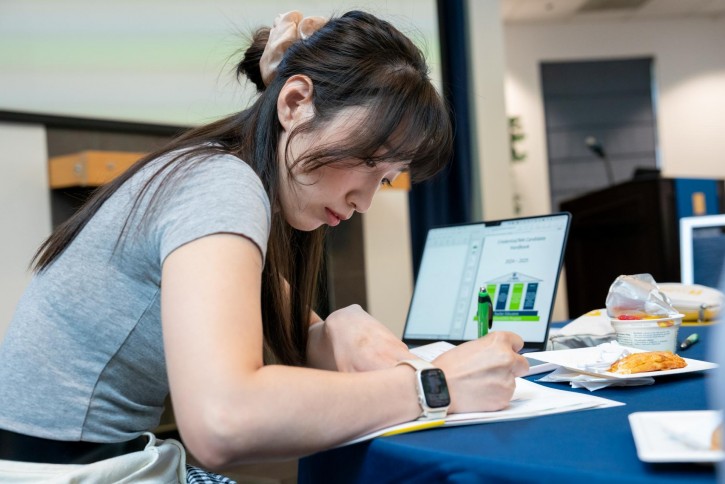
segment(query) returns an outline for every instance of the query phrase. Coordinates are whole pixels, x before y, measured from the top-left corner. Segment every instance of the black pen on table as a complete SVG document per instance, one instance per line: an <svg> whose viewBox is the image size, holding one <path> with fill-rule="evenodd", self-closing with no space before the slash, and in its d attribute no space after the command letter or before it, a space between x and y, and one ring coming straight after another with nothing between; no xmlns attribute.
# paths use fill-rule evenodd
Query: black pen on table
<svg viewBox="0 0 725 484"><path fill-rule="evenodd" d="M685 350L699 341L699 335L696 333L694 333L690 335L684 340L679 345L682 350Z"/></svg>

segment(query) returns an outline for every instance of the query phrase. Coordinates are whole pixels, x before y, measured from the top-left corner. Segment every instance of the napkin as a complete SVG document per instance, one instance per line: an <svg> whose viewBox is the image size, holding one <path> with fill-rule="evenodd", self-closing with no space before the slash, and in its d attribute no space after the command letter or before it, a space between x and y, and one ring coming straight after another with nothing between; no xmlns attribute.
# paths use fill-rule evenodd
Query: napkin
<svg viewBox="0 0 725 484"><path fill-rule="evenodd" d="M592 392L604 388L614 386L634 386L651 385L655 381L653 377L649 377L622 379L602 378L584 374L561 367L539 379L540 382L569 382L572 388L584 388Z"/></svg>
<svg viewBox="0 0 725 484"><path fill-rule="evenodd" d="M594 391L611 386L633 386L650 385L654 383L654 377L648 377L621 379L617 379L594 376L561 367L538 380L545 382L569 382L573 388L585 388L590 391ZM583 362L577 366L584 371L593 372L597 372L606 371L614 362L630 353L627 349L615 341L611 341L596 345L599 350L596 360Z"/></svg>

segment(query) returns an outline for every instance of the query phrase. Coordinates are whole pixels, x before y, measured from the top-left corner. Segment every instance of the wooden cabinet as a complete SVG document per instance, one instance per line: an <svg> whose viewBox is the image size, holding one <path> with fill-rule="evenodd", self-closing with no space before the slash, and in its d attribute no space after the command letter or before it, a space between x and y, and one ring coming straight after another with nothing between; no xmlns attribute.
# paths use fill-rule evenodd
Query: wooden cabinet
<svg viewBox="0 0 725 484"><path fill-rule="evenodd" d="M49 180L50 188L56 189L74 187L97 187L109 182L119 175L146 154L138 152L108 151L89 150L67 155L51 157L49 161Z"/></svg>

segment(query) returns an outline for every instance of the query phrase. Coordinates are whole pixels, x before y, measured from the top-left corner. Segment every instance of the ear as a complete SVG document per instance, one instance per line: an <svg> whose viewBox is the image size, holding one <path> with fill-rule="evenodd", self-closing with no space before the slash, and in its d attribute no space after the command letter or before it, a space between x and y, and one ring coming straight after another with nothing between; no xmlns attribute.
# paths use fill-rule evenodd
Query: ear
<svg viewBox="0 0 725 484"><path fill-rule="evenodd" d="M304 75L294 75L287 79L278 96L277 101L277 110L278 118L284 130L288 132L297 124L313 116L314 115L313 96L313 84L310 78Z"/></svg>

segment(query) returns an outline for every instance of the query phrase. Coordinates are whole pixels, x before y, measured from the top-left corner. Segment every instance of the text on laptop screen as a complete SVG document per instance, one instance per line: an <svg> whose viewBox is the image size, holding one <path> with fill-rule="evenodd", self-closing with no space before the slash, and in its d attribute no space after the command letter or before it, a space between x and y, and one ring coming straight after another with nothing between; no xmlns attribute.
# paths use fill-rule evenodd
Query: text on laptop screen
<svg viewBox="0 0 725 484"><path fill-rule="evenodd" d="M522 337L525 342L539 342L545 339L559 275L567 231L568 215L558 215L518 219L492 223L479 223L433 229L429 231L409 312L404 337L409 340L437 340L460 341L475 339L477 335L477 300L479 288L484 286L490 295L494 307L493 330L513 331Z"/></svg>

